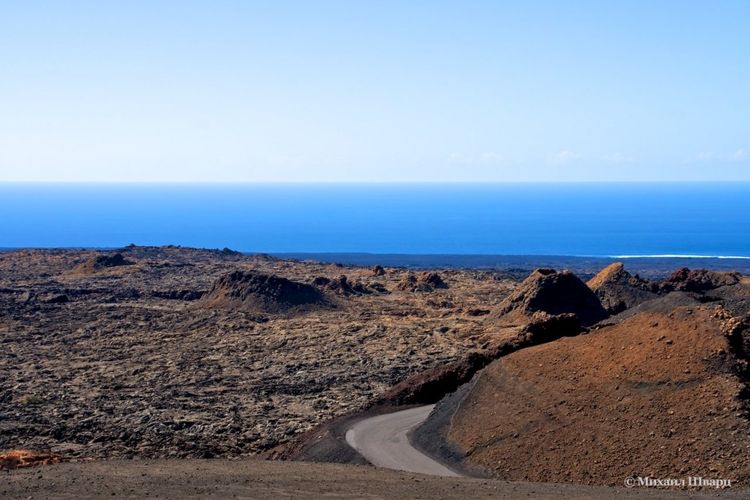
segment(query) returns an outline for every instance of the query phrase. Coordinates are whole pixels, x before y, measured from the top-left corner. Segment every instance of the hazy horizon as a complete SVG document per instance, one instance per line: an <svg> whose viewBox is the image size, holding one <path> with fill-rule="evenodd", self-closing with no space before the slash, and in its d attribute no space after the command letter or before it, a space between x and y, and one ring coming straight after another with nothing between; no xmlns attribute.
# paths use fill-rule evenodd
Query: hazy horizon
<svg viewBox="0 0 750 500"><path fill-rule="evenodd" d="M103 181L93 180L70 181L66 180L26 180L8 181L0 180L0 185L76 185L157 186L183 185L250 186L256 185L283 186L322 186L331 185L374 186L417 186L421 185L432 186L454 186L551 185L655 185L717 185L750 184L749 180L657 180L653 181L645 180L544 180L520 181L478 181L470 180L448 181L437 180L395 181L356 181L342 180L320 181L299 181L295 180L281 181L259 181L183 180L143 180L123 181L107 180Z"/></svg>
<svg viewBox="0 0 750 500"><path fill-rule="evenodd" d="M0 38L4 69L0 92L0 181L89 182L557 182L750 181L750 95L745 88L750 78L750 38L744 22L750 17L750 2L706 2L552 2L380 2L375 6L337 1L260 3L225 0L210 3L166 1L117 5L90 1L6 3L0 6Z"/></svg>

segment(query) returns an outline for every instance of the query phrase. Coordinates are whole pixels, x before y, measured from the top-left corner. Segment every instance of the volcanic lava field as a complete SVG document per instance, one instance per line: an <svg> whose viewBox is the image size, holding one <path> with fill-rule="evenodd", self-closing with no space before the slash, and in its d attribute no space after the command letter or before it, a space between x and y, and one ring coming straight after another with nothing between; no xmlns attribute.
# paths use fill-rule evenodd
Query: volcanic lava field
<svg viewBox="0 0 750 500"><path fill-rule="evenodd" d="M347 417L409 405L437 403L436 410L413 438L441 459L482 475L517 481L620 485L625 475L709 474L741 481L750 479L750 427L748 417L748 354L750 350L750 281L739 273L681 269L645 280L616 263L588 276L550 269L520 271L346 266L242 254L228 250L130 246L116 250L23 250L0 253L0 450L29 449L61 461L96 459L232 458L247 457L324 460L310 444Z"/></svg>

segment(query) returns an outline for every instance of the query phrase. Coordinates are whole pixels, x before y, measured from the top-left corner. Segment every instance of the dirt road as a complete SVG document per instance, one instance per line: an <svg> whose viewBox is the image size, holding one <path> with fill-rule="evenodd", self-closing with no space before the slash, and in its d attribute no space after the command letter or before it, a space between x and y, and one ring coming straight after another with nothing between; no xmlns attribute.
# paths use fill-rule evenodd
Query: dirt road
<svg viewBox="0 0 750 500"><path fill-rule="evenodd" d="M426 419L435 405L428 405L387 414L375 416L358 422L347 431L346 436L347 443L351 446L375 466L392 469L440 476L455 477L460 475L413 447L408 438L408 432Z"/></svg>

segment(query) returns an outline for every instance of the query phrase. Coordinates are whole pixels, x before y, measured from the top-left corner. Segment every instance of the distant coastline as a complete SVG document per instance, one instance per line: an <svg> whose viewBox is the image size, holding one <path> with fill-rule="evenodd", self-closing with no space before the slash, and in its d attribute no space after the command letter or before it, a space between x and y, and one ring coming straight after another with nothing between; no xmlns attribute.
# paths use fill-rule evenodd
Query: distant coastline
<svg viewBox="0 0 750 500"><path fill-rule="evenodd" d="M367 266L381 265L394 267L421 268L489 269L507 271L517 271L520 275L536 268L547 267L570 270L583 276L593 275L605 266L617 261L624 261L628 270L650 278L661 278L682 267L710 269L720 271L736 271L750 275L750 257L677 256L667 255L641 256L575 256L553 255L493 255L425 254L325 253L273 253L269 254L284 259L319 261L344 265Z"/></svg>
<svg viewBox="0 0 750 500"><path fill-rule="evenodd" d="M471 269L491 271L500 271L524 277L532 269L545 267L570 270L584 277L592 275L604 267L616 261L624 261L628 270L649 278L661 278L680 268L702 268L720 271L737 271L750 276L750 257L665 255L633 256L576 256L554 255L500 255L478 254L420 254L321 252L238 252L247 255L266 255L285 260L310 261L339 264L343 266L381 266L420 269ZM9 252L17 250L38 250L43 251L84 250L117 251L117 247L90 247L44 248L23 247L19 248L0 248L0 252Z"/></svg>
<svg viewBox="0 0 750 500"><path fill-rule="evenodd" d="M671 254L659 254L655 255L615 255L607 256L608 258L619 259L635 259L658 258L694 259L723 259L750 260L750 256L713 255L693 255Z"/></svg>
<svg viewBox="0 0 750 500"><path fill-rule="evenodd" d="M471 269L493 271L501 271L522 280L532 269L541 268L567 269L585 278L593 277L598 271L612 263L622 261L630 272L649 279L663 279L679 268L704 269L719 271L737 271L750 276L750 258L744 257L680 256L563 256L541 255L437 255L350 253L273 253L269 254L278 258L305 261L315 261L340 264L346 266L373 266L378 265L419 269Z"/></svg>

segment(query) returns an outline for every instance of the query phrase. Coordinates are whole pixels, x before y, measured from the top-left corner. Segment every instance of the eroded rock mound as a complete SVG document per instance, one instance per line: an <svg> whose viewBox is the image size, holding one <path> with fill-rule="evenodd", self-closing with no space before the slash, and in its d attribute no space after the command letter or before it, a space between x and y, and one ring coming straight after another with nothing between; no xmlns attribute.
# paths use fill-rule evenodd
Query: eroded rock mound
<svg viewBox="0 0 750 500"><path fill-rule="evenodd" d="M556 271L552 269L537 269L522 282L520 286L501 302L494 316L504 322L510 324L521 324L528 323L536 312L542 312L552 315L566 314L567 313L576 315L582 325L591 325L605 318L607 314L599 300L589 287L573 274L567 271Z"/></svg>
<svg viewBox="0 0 750 500"><path fill-rule="evenodd" d="M657 291L658 287L654 284L637 276L632 275L624 269L624 264L617 262L608 266L598 273L595 277L588 281L587 285L596 295L602 305L609 314L616 314L639 304L658 297Z"/></svg>
<svg viewBox="0 0 750 500"><path fill-rule="evenodd" d="M200 304L205 307L220 307L237 308L253 312L265 312L269 313L284 312L296 309L301 310L307 310L323 307L330 305L320 290L314 286L289 280L282 277L251 271L235 271L219 278L209 292L201 299Z"/></svg>
<svg viewBox="0 0 750 500"><path fill-rule="evenodd" d="M703 269L693 270L686 268L682 268L676 271L661 283L661 287L666 291L704 292L724 286L734 285L740 282L742 274L734 272L721 272L711 271Z"/></svg>
<svg viewBox="0 0 750 500"><path fill-rule="evenodd" d="M409 272L403 276L397 286L398 290L414 292L429 292L438 289L446 289L450 287L448 285L437 272L423 272L416 274Z"/></svg>
<svg viewBox="0 0 750 500"><path fill-rule="evenodd" d="M595 291L607 283L615 282L619 282L630 277L629 273L624 270L624 264L620 262L616 262L604 268L596 275L587 282L587 286Z"/></svg>
<svg viewBox="0 0 750 500"><path fill-rule="evenodd" d="M111 268L133 265L135 263L127 259L120 253L113 254L105 254L97 255L80 264L73 269L73 272L84 274L89 274L94 273Z"/></svg>

